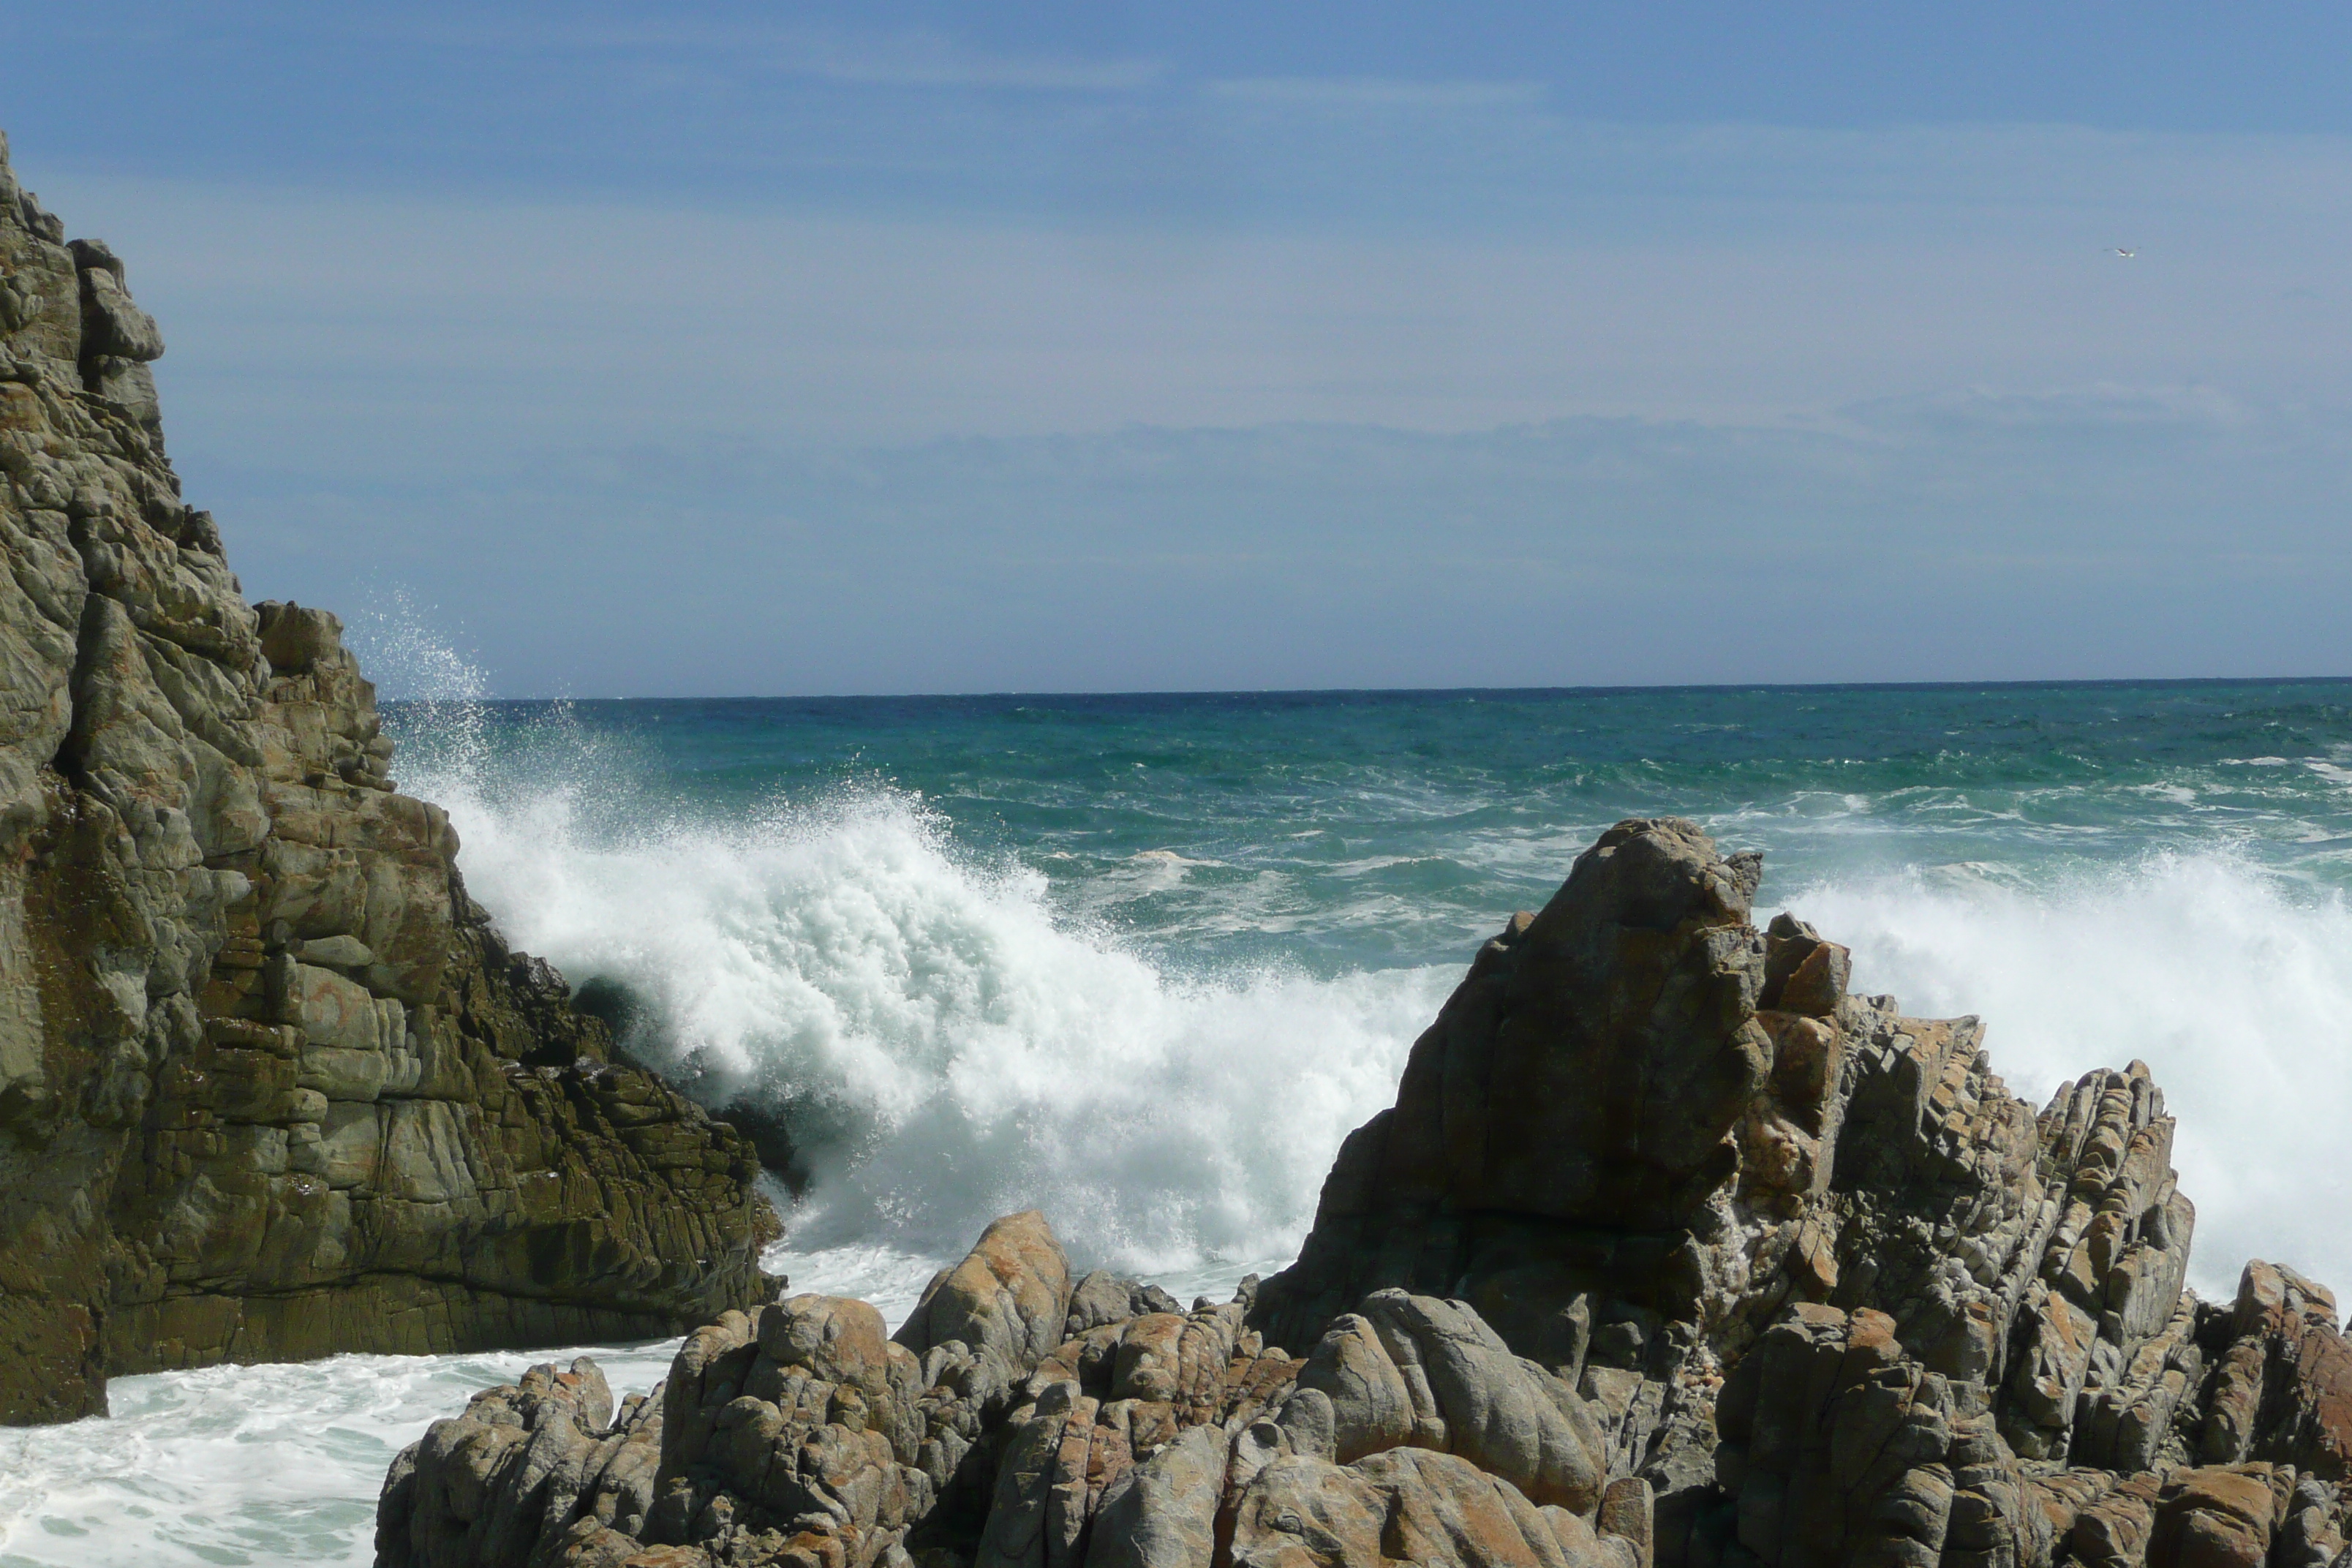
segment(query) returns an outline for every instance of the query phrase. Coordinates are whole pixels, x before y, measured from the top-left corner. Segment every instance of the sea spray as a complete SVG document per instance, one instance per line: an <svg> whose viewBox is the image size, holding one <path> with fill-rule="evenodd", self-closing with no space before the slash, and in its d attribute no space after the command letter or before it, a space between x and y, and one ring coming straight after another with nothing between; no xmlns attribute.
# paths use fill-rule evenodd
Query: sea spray
<svg viewBox="0 0 2352 1568"><path fill-rule="evenodd" d="M57 1427L0 1430L0 1568L198 1568L204 1564L364 1565L372 1560L374 1506L390 1459L430 1422L456 1413L479 1389L509 1381L540 1353L425 1356L344 1355L306 1363L215 1367L198 1371L117 1378L110 1383L110 1415ZM617 1391L643 1391L665 1374L677 1342L649 1347L589 1346L560 1352L595 1355Z"/></svg>
<svg viewBox="0 0 2352 1568"><path fill-rule="evenodd" d="M656 825L627 836L586 831L571 789L535 789L503 800L462 775L428 780L459 827L467 881L516 943L627 1004L627 1044L715 1108L753 1104L789 1126L810 1174L808 1199L793 1221L796 1247L884 1243L927 1256L952 1252L997 1213L1043 1205L1080 1258L1158 1274L1219 1258L1280 1258L1299 1238L1339 1140L1391 1099L1406 1047L1459 973L1444 964L1320 979L1282 967L1186 976L1048 907L1046 878L1016 863L982 864L959 853L940 820L906 795L880 787L770 811L732 826Z"/></svg>
<svg viewBox="0 0 2352 1568"><path fill-rule="evenodd" d="M2352 1149L2341 1133L2352 1116L2352 913L2340 891L2283 878L2232 854L2155 854L2133 867L2072 874L2038 886L1976 876L1905 876L1817 884L1789 895L1789 906L1854 951L1854 988L1893 994L1914 1016L1979 1015L1993 1065L2016 1091L2041 1105L2058 1086L2094 1068L2146 1060L2179 1122L2173 1161L2199 1214L2189 1282L2208 1296L2229 1296L2248 1257L2284 1262L2340 1289L2352 1284L2352 1236L2342 1221L2352 1184Z"/></svg>
<svg viewBox="0 0 2352 1568"><path fill-rule="evenodd" d="M1815 764L1773 757L1769 730L1740 742L1753 755L1669 767L1643 759L1641 794L1617 802L1609 767L1520 774L1541 820L1497 808L1503 770L1435 755L1415 771L1395 743L1455 706L1357 714L1383 748L1351 778L1323 758L1264 760L1253 783L1285 813L1259 828L1274 843L1296 824L1358 813L1307 910L1295 891L1314 880L1296 861L1244 877L1213 796L1189 819L1160 795L1112 834L1118 856L973 846L971 802L953 813L884 772L888 725L826 780L800 764L793 790L714 817L644 723L547 705L442 731L403 717L404 769L451 805L467 844L460 864L520 943L645 1004L640 1044L716 1104L747 1096L784 1107L810 1141L818 1180L793 1228L811 1248L888 1248L902 1277L958 1247L992 1208L1049 1201L1087 1255L1147 1270L1276 1256L1308 1222L1322 1166L1341 1133L1388 1101L1402 1053L1490 924L1546 897L1597 822L1613 812L1682 808L1767 856L1766 911L1786 905L1857 951L1857 986L1893 994L1913 1014L1983 1016L1995 1068L2034 1100L2089 1068L2147 1059L2180 1121L2178 1163L2200 1215L2193 1280L2226 1292L2245 1256L2273 1256L2325 1278L2352 1279L2352 1243L2322 1216L2352 1185L2352 1159L2335 1134L2352 1101L2352 934L2343 892L2352 824L2337 689L2311 703L2218 692L2162 737L2163 767L2098 753L2124 705L2103 691L2055 691L2016 731L2020 751ZM1398 964L1338 968L1200 959L1193 933L1259 920L1304 956L1330 937L1408 919L1391 879L1401 865L1467 916ZM1059 742L1026 710L927 721L1014 773ZM1162 755L1212 735L1230 716L1171 717L1152 707ZM755 703L727 724L776 727L768 754L805 747L793 722ZM1722 801L1723 777L1744 771L1806 787ZM1230 752L1202 755L1202 795L1236 789ZM2163 688L2147 701L2168 722L2190 703ZM1524 738L1506 724L1480 742L1504 756ZM1668 751L1630 716L1625 744ZM2280 731L2324 756L2281 757ZM1987 779L1964 789L1931 782L1939 771ZM1936 734L1979 718L1935 713ZM1825 770L1861 788L1813 788Z"/></svg>

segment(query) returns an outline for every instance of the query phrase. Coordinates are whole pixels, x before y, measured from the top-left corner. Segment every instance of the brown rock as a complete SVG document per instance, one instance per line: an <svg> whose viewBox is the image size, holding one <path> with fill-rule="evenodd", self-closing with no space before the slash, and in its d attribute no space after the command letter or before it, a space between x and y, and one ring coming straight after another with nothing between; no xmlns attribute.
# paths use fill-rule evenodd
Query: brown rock
<svg viewBox="0 0 2352 1568"><path fill-rule="evenodd" d="M965 1260L933 1280L895 1339L918 1355L951 1341L961 1342L982 1363L997 1391L1008 1389L1060 1343L1074 1286L1067 1259L1043 1215L1034 1209L994 1221Z"/></svg>
<svg viewBox="0 0 2352 1568"><path fill-rule="evenodd" d="M2164 1483L2157 1502L2147 1556L2148 1568L2258 1568L2266 1559L2281 1500L2273 1487L2274 1476L2268 1464L2195 1469L2179 1472Z"/></svg>
<svg viewBox="0 0 2352 1568"><path fill-rule="evenodd" d="M163 346L108 247L76 242L16 184L0 143L0 1423L63 1419L103 1409L107 1373L363 1352L450 1351L667 1334L770 1294L756 1257L776 1228L743 1141L647 1075L612 1061L609 1038L545 965L509 952L456 876L456 838L439 808L394 792L373 689L324 612L245 602L208 515L187 509L163 448L145 365Z"/></svg>

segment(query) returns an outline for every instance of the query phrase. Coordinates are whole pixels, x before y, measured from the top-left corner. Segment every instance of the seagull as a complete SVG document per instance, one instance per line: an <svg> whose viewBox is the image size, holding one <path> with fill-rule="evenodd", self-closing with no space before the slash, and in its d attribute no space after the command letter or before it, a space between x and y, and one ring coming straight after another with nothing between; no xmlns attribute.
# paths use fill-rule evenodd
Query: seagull
<svg viewBox="0 0 2352 1568"><path fill-rule="evenodd" d="M2133 258L2137 253L2136 249L2121 247L2109 247L2112 254L2123 258Z"/></svg>

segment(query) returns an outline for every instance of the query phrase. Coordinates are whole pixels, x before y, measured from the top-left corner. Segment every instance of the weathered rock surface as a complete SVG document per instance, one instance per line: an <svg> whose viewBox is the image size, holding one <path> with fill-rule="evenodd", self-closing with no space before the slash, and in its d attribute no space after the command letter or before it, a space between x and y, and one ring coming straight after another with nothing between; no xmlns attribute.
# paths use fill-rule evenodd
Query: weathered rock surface
<svg viewBox="0 0 2352 1568"><path fill-rule="evenodd" d="M878 1320L806 1297L700 1332L672 1373L661 1473L673 1488L642 1530L575 1521L552 1563L722 1564L859 1562L1224 1568L1226 1564L1933 1565L1948 1568L2347 1568L2352 1361L2331 1294L2287 1268L2251 1262L2231 1303L2203 1303L2183 1287L2195 1215L2168 1164L2174 1122L2144 1065L2089 1073L2035 1113L1990 1072L1979 1021L1910 1019L1888 998L1848 995L1846 953L1791 917L1749 924L1757 861L1723 855L1688 822L1622 822L1583 858L1552 903L1489 942L1410 1060L1395 1104L1347 1141L1299 1263L1224 1305L1176 1303L1101 1273L1076 1282L1040 1214L1000 1220L883 1350ZM428 1437L406 1464L420 1479L437 1452L480 1454L476 1520L546 1513L496 1440ZM821 1508L775 1480L814 1467L839 1483ZM384 1517L419 1514L395 1466ZM757 1437L716 1461L723 1423ZM817 1434L821 1421L880 1436L851 1443ZM590 1496L566 1478L545 1495Z"/></svg>
<svg viewBox="0 0 2352 1568"><path fill-rule="evenodd" d="M76 241L15 182L0 141L0 1423L63 1419L102 1410L108 1373L369 1351L455 1351L677 1331L769 1294L755 1258L774 1227L747 1143L649 1075L613 1060L608 1037L545 964L509 951L457 879L456 837L440 809L396 792L373 695L331 614L245 600L209 514L187 507L164 454L152 374L163 342L102 242Z"/></svg>
<svg viewBox="0 0 2352 1568"><path fill-rule="evenodd" d="M614 1423L593 1363L539 1367L435 1426L394 1465L379 1515L378 1562L385 1568L488 1568L494 1564L878 1564L928 1559L994 1568L1312 1561L1564 1564L1643 1568L1650 1517L1646 1483L1604 1476L1607 1435L1582 1398L1543 1368L1517 1361L1467 1307L1389 1291L1341 1321L1304 1362L1243 1327L1251 1298L1088 1323L1041 1357L1036 1331L1070 1306L1069 1267L1051 1231L1034 1212L998 1221L892 1342L866 1304L808 1295L723 1320L688 1338L663 1387ZM637 1483L646 1443L659 1452L649 1508Z"/></svg>

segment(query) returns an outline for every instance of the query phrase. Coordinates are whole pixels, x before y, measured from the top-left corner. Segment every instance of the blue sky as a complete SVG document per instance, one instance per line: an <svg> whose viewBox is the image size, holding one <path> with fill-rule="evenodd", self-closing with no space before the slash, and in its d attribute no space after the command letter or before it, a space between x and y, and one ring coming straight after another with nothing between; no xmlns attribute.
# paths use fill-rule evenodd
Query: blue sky
<svg viewBox="0 0 2352 1568"><path fill-rule="evenodd" d="M113 241L172 347L159 369L173 449L194 499L216 510L247 590L371 615L404 602L510 693L650 694L2349 673L2352 247L2352 14L2340 7L2113 5L1444 6L1 6L0 116L20 175L79 233Z"/></svg>

